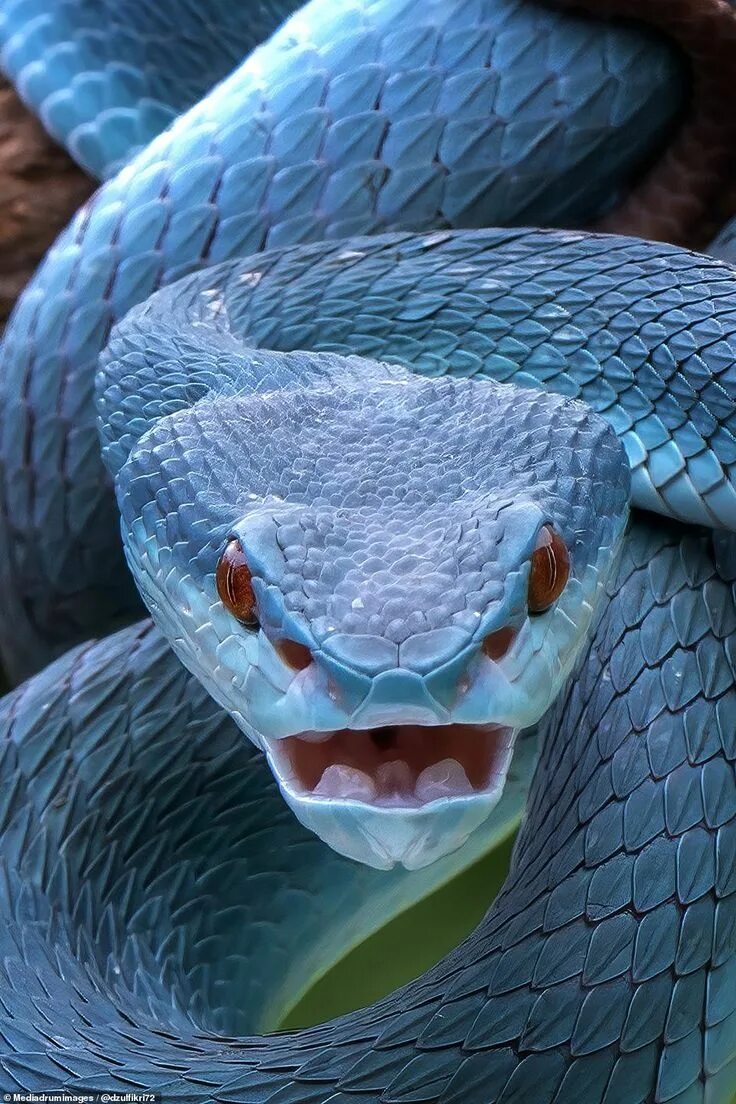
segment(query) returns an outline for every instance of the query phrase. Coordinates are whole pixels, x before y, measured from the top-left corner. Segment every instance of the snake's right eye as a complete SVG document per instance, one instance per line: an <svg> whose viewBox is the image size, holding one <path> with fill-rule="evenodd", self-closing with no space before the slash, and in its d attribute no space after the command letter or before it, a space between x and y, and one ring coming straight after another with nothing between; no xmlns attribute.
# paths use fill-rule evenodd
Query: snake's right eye
<svg viewBox="0 0 736 1104"><path fill-rule="evenodd" d="M536 546L531 556L528 598L528 608L531 613L541 613L548 609L560 596L569 578L570 566L569 553L563 539L550 525L543 527L539 534Z"/></svg>
<svg viewBox="0 0 736 1104"><path fill-rule="evenodd" d="M241 544L236 538L231 538L221 556L216 569L216 585L219 597L231 613L242 623L251 626L257 624L256 601L252 583L252 574L246 560Z"/></svg>

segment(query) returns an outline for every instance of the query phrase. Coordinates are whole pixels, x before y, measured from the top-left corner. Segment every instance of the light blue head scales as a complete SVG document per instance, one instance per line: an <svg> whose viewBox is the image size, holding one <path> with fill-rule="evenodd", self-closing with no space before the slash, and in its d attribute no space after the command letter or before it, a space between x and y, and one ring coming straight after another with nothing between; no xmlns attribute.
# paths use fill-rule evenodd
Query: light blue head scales
<svg viewBox="0 0 736 1104"><path fill-rule="evenodd" d="M215 269L203 294L201 277L169 288L118 328L98 381L103 443L116 483L128 561L147 604L179 655L266 754L284 795L299 819L339 851L376 866L422 866L458 846L485 819L501 794L517 731L537 722L560 690L586 636L615 559L627 516L629 471L621 445L610 427L581 403L484 379L424 379L400 367L357 358L249 349L223 322ZM570 571L558 598L543 612L529 611L531 558L552 531L566 548ZM231 540L237 540L252 580L257 624L242 624L222 601L215 581L218 563Z"/></svg>

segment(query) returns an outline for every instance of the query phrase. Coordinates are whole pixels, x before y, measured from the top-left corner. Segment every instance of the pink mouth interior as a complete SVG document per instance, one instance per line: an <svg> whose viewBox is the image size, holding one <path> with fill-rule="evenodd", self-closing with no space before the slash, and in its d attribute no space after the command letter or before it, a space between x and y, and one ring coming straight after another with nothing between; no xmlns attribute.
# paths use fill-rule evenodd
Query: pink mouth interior
<svg viewBox="0 0 736 1104"><path fill-rule="evenodd" d="M498 726L478 726L454 724L441 726L399 725L382 727L364 731L347 729L328 734L308 733L279 740L277 756L292 788L315 797L359 800L371 804L415 807L443 797L467 796L502 782L508 765L513 741L513 730Z"/></svg>

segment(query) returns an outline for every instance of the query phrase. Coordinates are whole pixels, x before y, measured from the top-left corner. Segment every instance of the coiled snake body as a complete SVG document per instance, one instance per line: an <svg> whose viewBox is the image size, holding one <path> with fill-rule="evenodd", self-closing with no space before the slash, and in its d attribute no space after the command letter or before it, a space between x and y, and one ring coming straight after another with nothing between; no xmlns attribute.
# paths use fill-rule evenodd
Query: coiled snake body
<svg viewBox="0 0 736 1104"><path fill-rule="evenodd" d="M735 279L728 264L671 245L564 230L478 230L484 222L611 220L634 175L650 172L624 209L635 224L665 178L646 166L654 142L673 138L681 64L658 39L523 4L370 2L345 8L314 2L107 183L57 243L18 306L4 342L0 421L4 650L19 673L84 633L136 612L111 519L114 483L128 566L154 619L72 649L1 701L0 805L0 1081L3 1089L157 1090L163 1099L277 1103L726 1102L736 1077L736 819L734 648L736 638ZM499 825L523 799L532 750L516 733L539 722L541 751L508 881L478 930L427 975L368 1009L307 1031L257 1037L332 954L440 879L484 847L482 822ZM63 46L75 5L60 4L54 17L21 0L4 12L5 68L88 166L112 169L165 121L165 94L135 58L138 41L162 43L153 12L117 68L91 46L108 40L84 4L72 48ZM711 85L700 75L682 149L727 146L707 115ZM712 17L729 41L731 10L704 4L690 15L700 37ZM374 866L424 869L380 872L340 857L299 826L275 787L302 821L342 852ZM172 78L182 109L204 90ZM651 227L693 227L659 209ZM626 532L629 495L639 512Z"/></svg>

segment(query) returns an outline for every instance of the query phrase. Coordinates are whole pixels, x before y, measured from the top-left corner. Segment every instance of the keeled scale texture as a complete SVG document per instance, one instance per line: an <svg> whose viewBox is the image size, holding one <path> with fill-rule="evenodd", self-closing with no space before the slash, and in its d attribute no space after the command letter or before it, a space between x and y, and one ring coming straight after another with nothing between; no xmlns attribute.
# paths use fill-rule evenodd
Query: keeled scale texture
<svg viewBox="0 0 736 1104"><path fill-rule="evenodd" d="M173 1013L183 1031L188 1014L221 1032L247 1032L275 1023L315 973L389 916L442 883L457 867L456 857L415 875L380 873L342 859L301 828L283 802L261 757L173 656L164 638L145 622L103 642L78 648L2 703L2 896L20 924L28 958L34 933L43 936L37 952L45 962L44 940L69 936L74 952L124 1004L136 988L166 1022ZM466 847L463 861L471 862L514 824L524 799L533 740L522 747L521 774L513 774L486 838ZM15 1001L11 1020L4 1023L2 1088L17 1065L9 1051L22 1050L20 1021L37 1013ZM55 984L53 1006L57 1021L72 993ZM20 983L11 963L1 977L4 994ZM74 1013L70 1022L86 1030Z"/></svg>
<svg viewBox="0 0 736 1104"><path fill-rule="evenodd" d="M195 275L140 306L124 325L125 341L113 335L98 382L102 403L103 443L122 433L121 458L133 437L161 413L190 403L218 380L233 380L232 355L244 345L280 350L309 349L342 354L352 353L406 366L426 377L487 378L545 389L582 400L609 421L623 439L634 475L634 500L639 506L709 525L736 528L736 497L730 480L736 463L736 321L734 269L680 248L621 237L538 230L483 230L365 238L272 252ZM174 347L185 370L186 387L178 383L167 358ZM207 340L186 337L190 316ZM139 350L125 348L140 324ZM141 372L143 351L151 367Z"/></svg>
<svg viewBox="0 0 736 1104"><path fill-rule="evenodd" d="M67 147L79 164L99 178L106 178L182 113L198 102L218 80L225 77L296 8L298 0L250 0L246 3L211 0L205 5L192 0L178 0L175 29L172 25L172 12L155 0L56 0L51 6L43 0L6 0L0 12L0 65L51 134Z"/></svg>
<svg viewBox="0 0 736 1104"><path fill-rule="evenodd" d="M91 399L93 367L113 321L157 287L204 263L288 244L400 227L473 226L495 223L584 221L613 202L669 132L679 105L679 68L668 45L641 32L556 13L523 0L396 0L313 0L229 78L150 145L99 192L60 239L15 311L3 348L0 390L0 559L15 641L4 657L16 673L37 668L52 648L101 629L136 606L116 541L117 520L99 462Z"/></svg>
<svg viewBox="0 0 736 1104"><path fill-rule="evenodd" d="M311 371L307 358L263 354L242 350L230 357L221 374L210 369L211 332L181 325L179 338L162 335L155 318L170 318L166 295L145 328L126 321L117 332L115 346L126 350L120 362L107 363L104 410L119 412L117 374L139 397L139 417L127 403L118 422L133 436L148 431L115 478L124 531L130 535L140 522L148 536L154 535L163 570L209 585L226 538L241 524L248 548L248 513L255 514L259 543L274 551L261 553L280 577L263 577L275 589L262 613L281 600L287 613L305 621L319 646L336 634L376 634L378 644L402 646L425 630L452 625L459 636L477 633L481 615L499 600L529 553L525 545L543 520L554 524L570 549L571 571L580 578L620 530L628 501L629 473L616 436L583 405L488 381L429 380L367 361L328 356L332 372ZM213 389L192 407L176 403L209 373ZM146 402L157 383L160 401ZM137 384L126 374L136 369Z"/></svg>
<svg viewBox="0 0 736 1104"><path fill-rule="evenodd" d="M325 1026L267 1039L231 1039L211 1031L238 1029L239 981L305 917L306 896L264 943L216 905L231 892L240 867L228 863L259 823L263 777L250 754L149 630L137 628L71 655L5 700L2 806L3 920L0 1084L4 1090L58 1087L158 1089L166 1099L254 1104L475 1104L655 1104L719 1104L728 1100L736 1052L736 752L732 721L736 643L736 545L733 538L641 522L627 547L608 608L574 685L550 721L509 883L476 933L426 976L372 1008ZM274 807L259 862L287 862L299 830ZM253 880L245 909L279 912L283 881ZM236 971L226 982L217 971L229 950ZM354 869L331 856L332 873ZM180 716L189 739L169 723ZM50 703L41 721L36 703Z"/></svg>
<svg viewBox="0 0 736 1104"><path fill-rule="evenodd" d="M478 936L425 980L366 1017L270 1044L235 1047L192 1031L180 1013L171 1013L171 1035L142 1012L136 1034L93 969L77 968L66 954L64 932L51 931L64 966L41 950L50 930L43 895L30 887L37 879L73 918L70 926L94 931L99 953L77 934L78 957L101 955L115 940L93 917L96 895L84 888L86 877L104 878L109 866L86 861L97 839L87 823L64 850L56 881L58 840L45 847L43 828L63 829L75 821L72 729L58 719L62 754L56 759L47 727L34 747L39 699L47 703L52 687L34 684L5 704L14 717L7 759L30 747L33 798L43 807L52 789L55 810L39 831L13 784L7 790L3 850L20 860L24 886L8 871L6 900L16 913L3 930L4 970L17 995L12 1012L1 1011L3 1037L16 1054L2 1059L9 1086L55 1087L61 1077L108 1089L112 1075L126 1088L154 1074L169 1095L249 1101L472 1100L632 1101L632 1086L641 1086L641 1100L701 1101L703 1069L719 1073L706 1098L724 1099L733 1047L732 886L733 754L725 715L732 710L733 552L723 548L716 568L706 538L687 537L679 548L655 550L660 538L640 536L622 570L625 587L603 624L582 683L594 695L573 737L574 698L561 728L548 739L532 815L519 847L515 879ZM162 279L168 224L155 207L170 196L145 186L153 206L132 229L110 212L96 226L102 246L89 267L104 286L103 309L83 285L84 318L49 307L61 283L80 293L74 230L60 252L73 263L30 296L32 320L20 310L19 347L35 340L46 353L91 352L114 312ZM135 910L125 952L114 948L108 961L113 985L137 990L123 1000L166 1016L169 992L159 993L141 930L155 940L168 921L150 907ZM23 459L13 478L25 471L35 446L37 459L73 465L86 451L62 423L85 409L74 379L63 399L49 391L51 419L16 423ZM202 236L176 253L176 263L197 263L217 239L211 180L204 181L204 204L183 205L182 238ZM101 696L114 710L119 701L107 682L88 693L91 713L80 707L72 679L46 676L59 696L59 710L94 719ZM42 540L55 524L63 531L70 519L54 486L26 500ZM207 1000L197 998L212 976L194 964L190 1008L196 1018L207 1019ZM45 551L62 577L76 558L65 536ZM127 233L145 245L126 270L112 256ZM22 401L11 412L18 419L34 389L27 359L20 370ZM67 1005L69 1036L60 1039L45 1010ZM70 889L63 863L87 863L79 894ZM170 717L171 701L142 720L145 736ZM95 505L95 479L86 485L71 476L83 509ZM103 673L107 644L88 653L92 683ZM131 821L120 818L119 791L109 819L130 843ZM269 244L301 237L303 222L273 234L268 220ZM567 777L551 769L563 746L572 769ZM63 585L70 608L77 599L80 574ZM102 551L102 571L114 580L118 563ZM672 641L672 630L682 646L661 655L656 641ZM134 759L144 773L161 767L157 746L154 761ZM49 618L63 637L62 619L52 597ZM140 684L122 693L140 711ZM109 764L110 746L83 761ZM234 1073L235 1054L252 1064L248 1072ZM168 976L160 984L187 992L186 986ZM135 866L145 876L147 843ZM681 723L681 740L670 740L671 728ZM481 961L462 968L461 954ZM137 904L134 875L127 898ZM596 670L613 648L607 671ZM42 962L45 984L33 981Z"/></svg>

